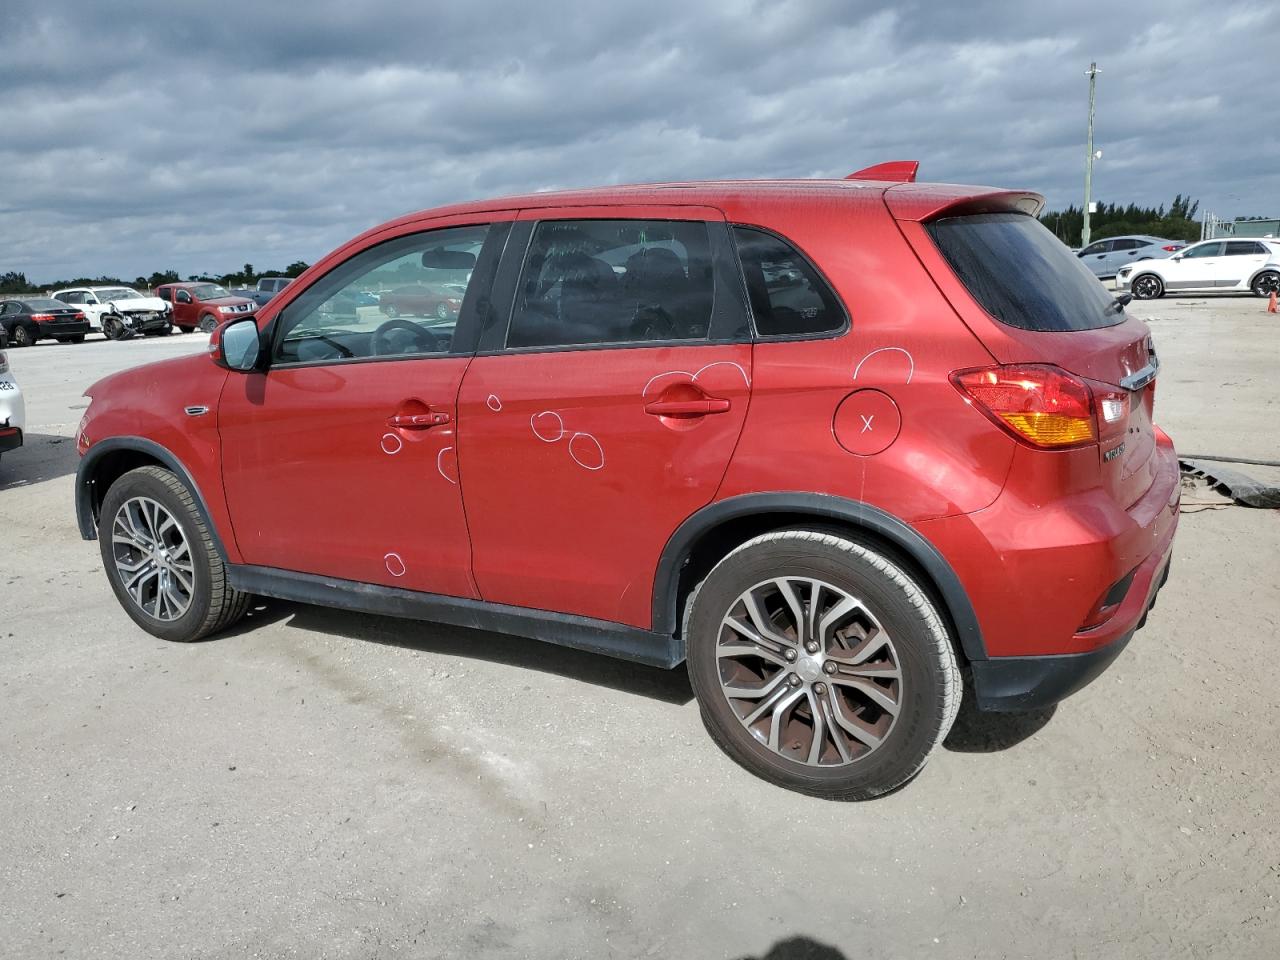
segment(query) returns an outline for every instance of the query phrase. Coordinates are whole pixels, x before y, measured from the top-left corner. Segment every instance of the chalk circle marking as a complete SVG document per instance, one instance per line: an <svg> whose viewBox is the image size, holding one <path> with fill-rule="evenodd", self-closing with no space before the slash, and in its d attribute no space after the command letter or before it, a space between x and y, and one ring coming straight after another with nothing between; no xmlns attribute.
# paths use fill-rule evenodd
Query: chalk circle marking
<svg viewBox="0 0 1280 960"><path fill-rule="evenodd" d="M492 412L500 412L503 408L500 398L493 394L489 394L486 400L486 405Z"/></svg>
<svg viewBox="0 0 1280 960"><path fill-rule="evenodd" d="M562 417L554 411L546 410L531 416L530 423L532 431L539 440L548 443L554 443L565 437L566 431ZM539 421L546 417L551 417L556 420L558 427L558 433L554 436L547 436L545 425L543 430L539 430Z"/></svg>
<svg viewBox="0 0 1280 960"><path fill-rule="evenodd" d="M580 466L589 471L597 471L603 468L605 464L605 455L602 447L598 440L591 434L583 432L575 432L569 440L568 448L571 458ZM594 455L590 451L590 447L594 446ZM575 451L575 443L579 449ZM597 459L599 463L593 464ZM582 450L585 445L586 449Z"/></svg>
<svg viewBox="0 0 1280 960"><path fill-rule="evenodd" d="M900 353L906 357L909 365L908 372L906 377L905 384L910 384L914 373L914 360L911 354L904 348L892 346L875 349L862 358L858 363L854 369L853 378L856 382L859 373L863 365L872 357L878 354L888 352L895 352Z"/></svg>
<svg viewBox="0 0 1280 960"><path fill-rule="evenodd" d="M441 449L437 455L437 468L442 477L452 484L457 485L459 481L454 477L449 475L445 468L445 463L446 455L455 449L453 446L448 446ZM456 469L456 461L453 461L455 467Z"/></svg>
<svg viewBox="0 0 1280 960"><path fill-rule="evenodd" d="M385 454L390 455L398 454L403 448L403 442L398 436L393 433L387 433L382 436L380 443L381 448Z"/></svg>
<svg viewBox="0 0 1280 960"><path fill-rule="evenodd" d="M406 572L406 567L404 561L397 553L389 552L384 557L384 562L389 573L395 577L403 577Z"/></svg>

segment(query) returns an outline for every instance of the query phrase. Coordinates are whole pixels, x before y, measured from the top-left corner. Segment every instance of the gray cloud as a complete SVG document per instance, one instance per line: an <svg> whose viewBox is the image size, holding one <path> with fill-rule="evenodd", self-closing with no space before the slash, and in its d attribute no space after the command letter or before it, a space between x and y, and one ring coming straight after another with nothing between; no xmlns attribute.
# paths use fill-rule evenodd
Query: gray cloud
<svg viewBox="0 0 1280 960"><path fill-rule="evenodd" d="M1087 62L1101 63L1096 143L1105 151L1094 178L1099 199L1160 203L1186 191L1223 216L1280 211L1280 132L1268 122L1275 25L1265 4L1171 0L1053 5L997 0L969 3L726 2L697 4L650 0L643 4L313 2L280 14L242 0L195 8L146 0L110 3L18 0L0 20L0 270L18 269L37 281L75 273L132 275L171 266L183 273L312 260L374 222L451 201L562 186L707 177L836 176L883 159L918 158L925 178L1036 188L1055 206L1078 201L1081 191Z"/></svg>

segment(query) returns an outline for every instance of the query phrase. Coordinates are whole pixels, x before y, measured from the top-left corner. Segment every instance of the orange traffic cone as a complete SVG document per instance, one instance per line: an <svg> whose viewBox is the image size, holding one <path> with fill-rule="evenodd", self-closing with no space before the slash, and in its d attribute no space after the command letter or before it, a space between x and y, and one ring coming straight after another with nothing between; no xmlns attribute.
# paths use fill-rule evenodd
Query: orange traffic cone
<svg viewBox="0 0 1280 960"><path fill-rule="evenodd" d="M1267 311L1270 313L1278 313L1277 299L1278 301L1277 293L1273 291L1270 296Z"/></svg>

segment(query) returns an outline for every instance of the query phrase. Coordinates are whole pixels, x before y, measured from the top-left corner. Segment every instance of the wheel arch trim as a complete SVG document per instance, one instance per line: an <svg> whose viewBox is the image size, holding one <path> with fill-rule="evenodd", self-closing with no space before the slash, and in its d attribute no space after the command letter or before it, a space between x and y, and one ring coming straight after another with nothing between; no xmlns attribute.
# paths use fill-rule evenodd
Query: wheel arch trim
<svg viewBox="0 0 1280 960"><path fill-rule="evenodd" d="M963 654L970 662L988 659L978 619L968 595L953 568L933 544L905 522L869 504L830 495L796 491L739 495L707 505L684 521L668 541L660 557L654 582L652 619L654 632L675 634L679 625L678 606L681 570L701 540L726 523L755 516L803 514L817 521L834 521L865 530L882 538L911 558L929 578L945 606Z"/></svg>
<svg viewBox="0 0 1280 960"><path fill-rule="evenodd" d="M81 459L76 471L75 488L75 504L77 520L82 539L97 540L98 518L95 508L96 477L97 469L106 456L114 452L127 451L144 454L175 474L189 489L201 512L214 545L224 562L228 562L228 555L201 490L190 473L175 454L160 444L146 438L130 436L119 436L105 439L93 445Z"/></svg>

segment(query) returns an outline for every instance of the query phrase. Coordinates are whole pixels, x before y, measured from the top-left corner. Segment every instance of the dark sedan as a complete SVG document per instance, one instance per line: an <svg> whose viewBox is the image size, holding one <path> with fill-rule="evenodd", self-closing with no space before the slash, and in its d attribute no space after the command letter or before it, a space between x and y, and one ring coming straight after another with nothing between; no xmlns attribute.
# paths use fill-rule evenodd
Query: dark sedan
<svg viewBox="0 0 1280 960"><path fill-rule="evenodd" d="M41 297L0 300L0 324L7 334L10 345L15 348L33 345L41 339L55 339L61 342L82 342L89 329L88 319L83 312L59 300Z"/></svg>

